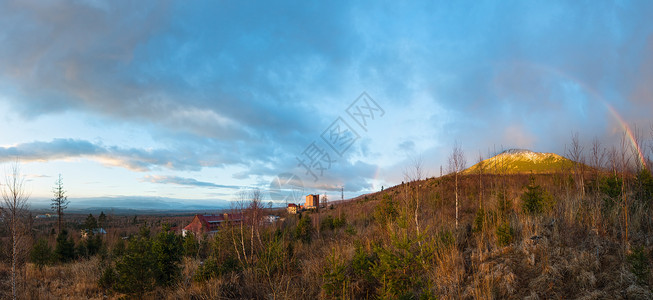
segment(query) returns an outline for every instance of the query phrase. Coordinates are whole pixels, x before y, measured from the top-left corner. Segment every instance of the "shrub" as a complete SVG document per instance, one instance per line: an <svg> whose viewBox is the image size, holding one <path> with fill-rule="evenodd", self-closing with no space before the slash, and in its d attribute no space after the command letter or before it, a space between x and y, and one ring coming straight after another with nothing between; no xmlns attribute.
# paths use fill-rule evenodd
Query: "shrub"
<svg viewBox="0 0 653 300"><path fill-rule="evenodd" d="M632 273L636 276L640 284L645 285L648 281L650 271L648 258L643 247L635 247L631 253L627 255L627 260L630 264Z"/></svg>
<svg viewBox="0 0 653 300"><path fill-rule="evenodd" d="M136 294L141 295L153 289L155 285L154 267L155 263L152 253L151 241L147 238L141 236L132 238L129 242L126 250L123 256L118 259L115 264L116 278L113 288L118 291L129 294Z"/></svg>
<svg viewBox="0 0 653 300"><path fill-rule="evenodd" d="M524 212L532 215L539 214L551 208L553 205L551 196L539 185L535 184L534 178L531 174L530 180L529 178L530 183L526 187L526 191L522 194L521 198Z"/></svg>
<svg viewBox="0 0 653 300"><path fill-rule="evenodd" d="M385 226L387 223L394 222L399 215L394 202L391 196L386 193L383 197L381 201L376 207L374 212L374 216L376 220L381 226Z"/></svg>
<svg viewBox="0 0 653 300"><path fill-rule="evenodd" d="M181 269L180 264L183 254L183 250L180 236L169 230L168 226L164 224L164 230L155 237L152 246L152 253L154 257L155 266L154 273L157 284L163 286L171 286L181 275Z"/></svg>
<svg viewBox="0 0 653 300"><path fill-rule="evenodd" d="M498 226L496 230L497 240L499 246L505 246L510 244L513 240L514 231L510 225L507 221L504 221L503 223Z"/></svg>
<svg viewBox="0 0 653 300"><path fill-rule="evenodd" d="M653 177L650 171L643 167L637 174L636 178L637 190L636 196L638 200L642 202L646 207L650 206L651 202L653 199Z"/></svg>
<svg viewBox="0 0 653 300"><path fill-rule="evenodd" d="M35 244L30 254L31 261L40 269L45 265L50 264L52 257L52 250L48 243L46 239L40 238Z"/></svg>
<svg viewBox="0 0 653 300"><path fill-rule="evenodd" d="M60 262L67 262L72 260L75 256L75 245L72 239L68 237L68 233L67 230L62 230L62 232L58 235L56 239L55 254L56 259Z"/></svg>
<svg viewBox="0 0 653 300"><path fill-rule="evenodd" d="M310 243L312 239L312 237L314 230L311 218L308 216L301 216L296 228L295 233L295 237L305 243Z"/></svg>
<svg viewBox="0 0 653 300"><path fill-rule="evenodd" d="M200 282L205 281L212 278L216 278L220 276L234 272L240 271L241 269L239 262L235 258L231 256L227 256L224 261L220 262L214 257L210 257L200 266L196 272L193 277L194 280Z"/></svg>
<svg viewBox="0 0 653 300"><path fill-rule="evenodd" d="M474 232L480 232L483 230L485 223L485 213L483 209L481 208L479 208L476 213L475 219L474 220L474 224L473 228Z"/></svg>
<svg viewBox="0 0 653 300"><path fill-rule="evenodd" d="M198 255L199 251L199 246L200 246L198 241L194 234L190 233L188 233L185 237L183 243L183 245L184 255L188 257L195 257Z"/></svg>
<svg viewBox="0 0 653 300"><path fill-rule="evenodd" d="M326 265L323 272L323 283L322 287L328 298L344 298L348 286L350 286L350 277L345 263L340 259L336 249L333 249L333 253L326 258Z"/></svg>

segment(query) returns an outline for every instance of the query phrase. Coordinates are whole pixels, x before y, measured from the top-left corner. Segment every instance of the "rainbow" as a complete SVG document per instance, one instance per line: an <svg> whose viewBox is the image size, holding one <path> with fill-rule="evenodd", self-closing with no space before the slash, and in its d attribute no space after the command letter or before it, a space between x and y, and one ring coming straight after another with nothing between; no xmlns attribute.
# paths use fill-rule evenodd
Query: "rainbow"
<svg viewBox="0 0 653 300"><path fill-rule="evenodd" d="M619 124L628 139L634 150L636 150L639 162L643 167L647 167L646 159L634 133L630 126L628 124L618 112L601 94L581 80L557 69L544 65L536 64L528 62L516 62L517 65L521 65L554 74L572 82L583 88L583 90L602 103L607 110Z"/></svg>

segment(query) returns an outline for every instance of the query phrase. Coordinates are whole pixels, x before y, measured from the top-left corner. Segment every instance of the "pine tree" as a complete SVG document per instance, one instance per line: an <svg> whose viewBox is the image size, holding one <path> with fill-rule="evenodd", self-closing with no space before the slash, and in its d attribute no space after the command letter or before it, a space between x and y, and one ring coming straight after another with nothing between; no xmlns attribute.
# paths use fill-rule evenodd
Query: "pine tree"
<svg viewBox="0 0 653 300"><path fill-rule="evenodd" d="M57 214L58 218L58 225L59 233L63 232L62 231L62 221L65 209L67 209L69 202L67 195L66 197L66 192L63 187L63 181L60 173L56 182L55 180L55 186L53 189L54 197L51 201L51 209Z"/></svg>

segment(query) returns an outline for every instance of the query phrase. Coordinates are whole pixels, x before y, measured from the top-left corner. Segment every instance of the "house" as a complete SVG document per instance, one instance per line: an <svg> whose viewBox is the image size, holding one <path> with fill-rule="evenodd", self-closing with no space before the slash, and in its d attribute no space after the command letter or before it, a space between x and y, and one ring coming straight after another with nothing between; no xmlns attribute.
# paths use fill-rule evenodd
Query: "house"
<svg viewBox="0 0 653 300"><path fill-rule="evenodd" d="M97 235L97 234L101 235L105 235L108 233L102 228L95 228L90 231L90 233L93 235ZM81 230L81 237L83 238L87 238L89 235L89 231L88 229L85 229Z"/></svg>
<svg viewBox="0 0 653 300"><path fill-rule="evenodd" d="M319 210L319 194L310 194L306 196L306 202L304 208L307 209L314 209Z"/></svg>
<svg viewBox="0 0 653 300"><path fill-rule="evenodd" d="M182 229L182 235L185 236L189 231L197 236L200 236L204 234L211 234L217 232L218 228L223 224L229 222L234 223L238 223L242 222L243 218L243 214L231 214L226 213L219 215L195 215L191 223Z"/></svg>
<svg viewBox="0 0 653 300"><path fill-rule="evenodd" d="M300 209L301 208L297 205L293 203L289 203L291 204L288 204L287 211L290 214L297 214Z"/></svg>
<svg viewBox="0 0 653 300"><path fill-rule="evenodd" d="M273 215L268 215L263 218L263 223L266 224L273 224L277 222L280 218L279 216Z"/></svg>

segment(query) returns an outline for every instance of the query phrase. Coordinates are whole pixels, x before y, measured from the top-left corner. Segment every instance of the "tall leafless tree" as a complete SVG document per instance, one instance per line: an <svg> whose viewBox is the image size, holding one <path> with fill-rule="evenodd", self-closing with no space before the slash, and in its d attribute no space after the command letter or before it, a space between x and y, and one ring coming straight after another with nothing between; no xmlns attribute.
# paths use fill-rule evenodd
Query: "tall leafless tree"
<svg viewBox="0 0 653 300"><path fill-rule="evenodd" d="M58 178L55 182L55 185L53 189L54 198L51 199L51 209L57 214L58 218L58 232L61 233L62 229L62 222L65 208L67 209L69 202L66 192L63 187L63 180L61 174L59 174Z"/></svg>
<svg viewBox="0 0 653 300"><path fill-rule="evenodd" d="M453 173L455 180L455 222L456 228L458 227L459 217L459 196L458 189L459 173L465 169L466 163L466 159L462 150L461 146L456 142L450 157L449 158L449 169L450 173Z"/></svg>
<svg viewBox="0 0 653 300"><path fill-rule="evenodd" d="M632 152L627 148L629 148L627 140L627 132L623 132L621 140L619 157L620 159L619 163L620 167L621 179L622 186L621 187L621 195L623 200L624 220L624 242L626 249L629 249L628 227L629 227L628 213L629 211L628 199L627 182L628 178L627 173L629 172L632 156L631 157Z"/></svg>
<svg viewBox="0 0 653 300"><path fill-rule="evenodd" d="M567 154L573 163L573 171L576 183L577 190L580 192L581 198L583 198L585 194L584 181L584 165L585 167L584 148L580 142L578 132L572 133L571 140L571 145L567 150Z"/></svg>
<svg viewBox="0 0 653 300"><path fill-rule="evenodd" d="M1 191L3 200L2 211L3 219L8 224L11 241L11 277L12 295L13 299L17 299L17 275L22 256L26 251L25 247L27 234L26 233L26 225L23 221L29 209L28 203L29 195L25 190L24 181L24 177L21 173L19 163L17 162L11 166L9 171L5 178L5 183Z"/></svg>

